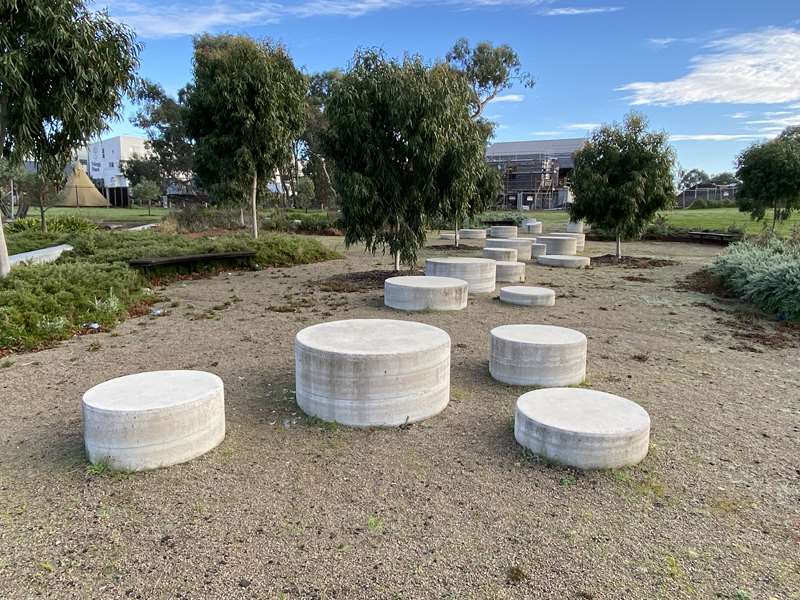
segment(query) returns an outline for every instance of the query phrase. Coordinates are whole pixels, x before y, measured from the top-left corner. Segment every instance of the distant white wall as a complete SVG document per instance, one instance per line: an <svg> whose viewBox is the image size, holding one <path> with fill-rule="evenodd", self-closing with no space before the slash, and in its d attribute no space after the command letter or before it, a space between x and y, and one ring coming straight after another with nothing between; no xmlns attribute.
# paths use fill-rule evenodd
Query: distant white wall
<svg viewBox="0 0 800 600"><path fill-rule="evenodd" d="M102 180L106 187L128 187L128 182L122 174L122 165L135 156L144 157L148 154L145 144L145 138L125 135L111 138L88 144L88 163L87 171L91 178Z"/></svg>

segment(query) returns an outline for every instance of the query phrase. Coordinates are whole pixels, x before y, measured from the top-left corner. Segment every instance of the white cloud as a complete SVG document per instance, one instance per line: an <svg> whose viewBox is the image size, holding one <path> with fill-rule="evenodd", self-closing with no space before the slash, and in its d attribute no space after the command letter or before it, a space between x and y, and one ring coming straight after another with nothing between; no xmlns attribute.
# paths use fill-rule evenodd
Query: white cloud
<svg viewBox="0 0 800 600"><path fill-rule="evenodd" d="M601 123L571 123L573 124L568 124L564 126L566 129L575 130L583 130L587 131L595 129L600 127Z"/></svg>
<svg viewBox="0 0 800 600"><path fill-rule="evenodd" d="M749 118L749 117L751 113L747 112L737 112L730 114L724 116L727 116L733 119L744 119Z"/></svg>
<svg viewBox="0 0 800 600"><path fill-rule="evenodd" d="M550 130L546 131L536 131L532 132L532 135L539 136L552 136L561 135L562 133L561 131L555 130Z"/></svg>
<svg viewBox="0 0 800 600"><path fill-rule="evenodd" d="M613 6L609 7L601 7L585 8L567 7L548 9L542 12L543 15L550 16L570 16L590 14L611 13L623 10L623 8L618 6Z"/></svg>
<svg viewBox="0 0 800 600"><path fill-rule="evenodd" d="M692 58L688 74L675 80L659 82L646 81L627 84L617 90L631 92L629 99L633 105L683 105L702 102L713 103L782 103L800 100L800 69L796 68L800 60L800 31L788 28L769 28L753 32L734 35L716 40L706 45L708 53Z"/></svg>
<svg viewBox="0 0 800 600"><path fill-rule="evenodd" d="M495 97L490 103L519 103L524 101L525 97L524 95L516 94L507 94Z"/></svg>
<svg viewBox="0 0 800 600"><path fill-rule="evenodd" d="M658 47L666 47L671 45L677 41L677 39L672 37L666 37L662 38L652 38L647 41L652 45Z"/></svg>
<svg viewBox="0 0 800 600"><path fill-rule="evenodd" d="M743 140L752 140L764 138L769 136L762 134L670 134L670 141L674 141L678 142L683 141L712 141L719 142Z"/></svg>

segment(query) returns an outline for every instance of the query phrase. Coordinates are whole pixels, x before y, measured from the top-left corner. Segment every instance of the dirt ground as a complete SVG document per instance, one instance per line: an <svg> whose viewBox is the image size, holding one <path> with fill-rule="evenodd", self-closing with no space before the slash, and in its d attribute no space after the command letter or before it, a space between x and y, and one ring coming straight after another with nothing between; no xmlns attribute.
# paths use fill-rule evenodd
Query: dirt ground
<svg viewBox="0 0 800 600"><path fill-rule="evenodd" d="M666 598L796 599L800 597L800 358L797 336L726 301L685 289L680 283L721 250L714 246L641 242L623 248L632 255L674 259L679 264L646 270L607 265L581 272L528 265L527 282L556 289L556 307L534 309L501 305L494 295L473 297L464 312L405 314L383 308L381 291L320 291L317 282L336 274L388 268L390 261L351 250L343 260L288 269L229 274L167 286L166 316L131 319L112 332L80 337L40 353L11 356L13 364L0 370L0 598L563 598L603 599ZM488 334L493 326L522 322L558 324L584 331L589 339L588 386L628 397L647 408L653 421L651 453L641 465L625 470L583 473L543 463L516 446L512 429L514 400L526 390L493 382L487 370ZM303 416L294 402L293 335L302 328L320 321L356 317L387 317L422 321L444 328L452 337L452 400L442 415L409 428L357 430L327 425ZM141 474L102 473L88 468L82 449L80 402L82 391L109 378L148 369L199 368L219 374L226 384L227 438L217 449L190 463ZM586 255L608 254L612 244L589 242ZM341 248L341 239L323 238Z"/></svg>

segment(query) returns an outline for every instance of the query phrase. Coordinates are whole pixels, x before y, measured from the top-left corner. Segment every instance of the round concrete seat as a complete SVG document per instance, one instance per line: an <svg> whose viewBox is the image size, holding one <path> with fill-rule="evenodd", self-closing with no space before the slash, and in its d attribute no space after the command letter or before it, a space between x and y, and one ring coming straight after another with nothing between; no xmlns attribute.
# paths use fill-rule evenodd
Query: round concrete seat
<svg viewBox="0 0 800 600"><path fill-rule="evenodd" d="M573 222L575 221L569 221L566 226L566 231L572 233L584 233L584 221Z"/></svg>
<svg viewBox="0 0 800 600"><path fill-rule="evenodd" d="M386 306L400 310L410 311L431 310L444 311L464 309L467 305L468 297L468 286L466 281L452 278L420 276L400 276L386 279L384 287L384 302Z"/></svg>
<svg viewBox="0 0 800 600"><path fill-rule="evenodd" d="M459 234L462 239L486 239L487 235L486 230L482 229L460 229Z"/></svg>
<svg viewBox="0 0 800 600"><path fill-rule="evenodd" d="M450 393L450 336L441 329L422 323L381 319L357 319L318 324L299 331L295 339L296 379L296 397L299 407L307 414L328 421L356 427L383 426L397 426L420 421L438 414L448 405Z"/></svg>
<svg viewBox="0 0 800 600"><path fill-rule="evenodd" d="M492 293L496 286L496 264L494 260L483 258L450 257L426 259L425 276L448 277L467 281L469 293Z"/></svg>
<svg viewBox="0 0 800 600"><path fill-rule="evenodd" d="M547 248L546 244L532 243L531 246L531 257L537 257L546 255Z"/></svg>
<svg viewBox="0 0 800 600"><path fill-rule="evenodd" d="M516 238L510 239L490 238L486 240L485 247L490 248L512 248L517 250L517 260L522 261L531 260L531 247L534 240L530 238Z"/></svg>
<svg viewBox="0 0 800 600"><path fill-rule="evenodd" d="M501 288L500 293L500 300L506 303L527 306L553 306L555 303L555 292L548 288L528 286L510 286Z"/></svg>
<svg viewBox="0 0 800 600"><path fill-rule="evenodd" d="M490 373L496 380L513 385L529 385L545 387L555 387L579 384L584 380L586 370L587 338L582 332L555 326L543 325L521 324L496 327L490 332Z"/></svg>
<svg viewBox="0 0 800 600"><path fill-rule="evenodd" d="M546 244L546 254L551 255L575 255L577 251L577 239L569 237L566 234L562 235L552 234L554 235L536 236L536 243Z"/></svg>
<svg viewBox="0 0 800 600"><path fill-rule="evenodd" d="M525 271L526 266L525 263L509 261L497 261L496 268L496 282L502 282L517 283L525 281L526 274Z"/></svg>
<svg viewBox="0 0 800 600"><path fill-rule="evenodd" d="M579 233L561 232L557 234L553 234L559 237L570 237L575 238L576 242L576 250L581 253L585 248L585 233Z"/></svg>
<svg viewBox="0 0 800 600"><path fill-rule="evenodd" d="M494 238L511 239L518 237L518 226L491 226L488 230L488 237Z"/></svg>
<svg viewBox="0 0 800 600"><path fill-rule="evenodd" d="M538 234L542 233L543 223L535 220L526 220L522 222L522 227L526 233L533 234Z"/></svg>
<svg viewBox="0 0 800 600"><path fill-rule="evenodd" d="M485 247L483 251L483 257L492 259L498 261L507 261L516 262L518 257L518 253L516 248Z"/></svg>
<svg viewBox="0 0 800 600"><path fill-rule="evenodd" d="M439 237L439 239L455 241L455 234L453 233L441 233Z"/></svg>
<svg viewBox="0 0 800 600"><path fill-rule="evenodd" d="M110 380L95 386L83 394L82 405L85 447L90 463L105 463L115 470L138 471L158 468L185 462L202 455L221 443L225 436L224 386L222 380L214 374L198 371L178 370L139 373Z"/></svg>
<svg viewBox="0 0 800 600"><path fill-rule="evenodd" d="M515 413L515 437L518 443L547 460L581 469L598 469L619 468L637 464L645 458L649 447L650 419L648 414L640 405L621 397L594 390L570 388L552 388L528 392L518 398Z"/></svg>
<svg viewBox="0 0 800 600"><path fill-rule="evenodd" d="M588 267L591 261L589 257L581 256L549 255L537 257L537 263L545 266L565 268L572 268L579 269Z"/></svg>

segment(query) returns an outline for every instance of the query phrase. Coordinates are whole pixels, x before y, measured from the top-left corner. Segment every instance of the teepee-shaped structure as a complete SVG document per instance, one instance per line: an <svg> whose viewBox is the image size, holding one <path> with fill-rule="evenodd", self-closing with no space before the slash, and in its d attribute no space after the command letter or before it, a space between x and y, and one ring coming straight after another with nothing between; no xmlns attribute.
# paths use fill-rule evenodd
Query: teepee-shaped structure
<svg viewBox="0 0 800 600"><path fill-rule="evenodd" d="M71 172L64 187L58 196L58 201L53 205L58 206L85 207L104 207L108 206L108 201L97 189L86 173L81 163L77 161L71 166Z"/></svg>

